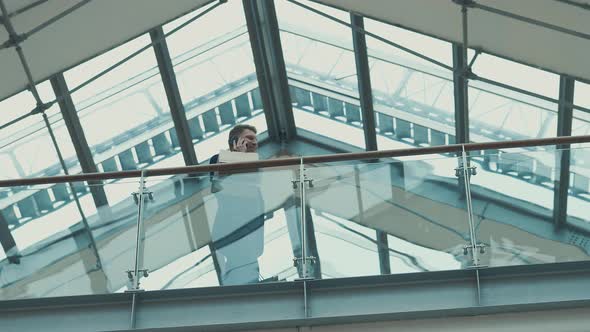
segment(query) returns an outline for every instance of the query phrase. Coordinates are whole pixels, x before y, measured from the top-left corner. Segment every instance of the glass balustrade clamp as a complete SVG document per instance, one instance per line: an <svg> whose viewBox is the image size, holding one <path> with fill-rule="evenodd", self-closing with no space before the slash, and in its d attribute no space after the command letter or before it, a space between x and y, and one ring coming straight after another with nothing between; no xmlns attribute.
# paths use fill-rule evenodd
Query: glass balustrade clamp
<svg viewBox="0 0 590 332"><path fill-rule="evenodd" d="M465 190L465 196L468 220L470 236L470 243L465 244L463 247L463 254L467 255L470 251L471 255L471 264L470 268L475 268L475 269L483 267L480 263L479 254L485 254L485 244L477 242L474 216L473 215L473 207L471 194L470 179L473 176L477 174L475 166L470 166L467 156L467 152L463 144L461 153L461 157L459 160L459 167L455 169L456 174L463 182Z"/></svg>
<svg viewBox="0 0 590 332"><path fill-rule="evenodd" d="M133 192L131 195L135 203L138 207L138 212L136 232L135 259L135 264L134 269L125 271L126 272L131 287L128 286L127 292L141 292L145 290L140 288L140 280L142 277L147 278L149 275L149 269L139 269L139 262L141 254L140 244L142 236L143 220L146 200L153 201L153 193L146 186L145 173L142 169L141 173L140 184L137 192Z"/></svg>
<svg viewBox="0 0 590 332"><path fill-rule="evenodd" d="M303 158L300 158L300 167L296 175L296 180L292 180L293 189L295 190L299 189L299 192L301 204L300 208L301 210L300 218L301 224L301 257L297 257L293 258L293 264L297 269L301 268L301 278L295 280L300 281L310 280L314 278L309 275L309 267L315 265L317 261L316 256L308 256L307 249L307 230L306 223L307 225L306 207L307 203L306 196L306 187L313 188L313 179L307 175L305 165L304 167Z"/></svg>

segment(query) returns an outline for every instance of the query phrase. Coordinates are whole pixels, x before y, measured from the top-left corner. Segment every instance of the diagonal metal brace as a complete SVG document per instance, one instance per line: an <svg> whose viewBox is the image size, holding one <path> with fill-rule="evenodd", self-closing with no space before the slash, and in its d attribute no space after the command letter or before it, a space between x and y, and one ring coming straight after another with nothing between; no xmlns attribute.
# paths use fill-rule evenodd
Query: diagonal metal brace
<svg viewBox="0 0 590 332"><path fill-rule="evenodd" d="M48 102L50 103L45 103L37 104L35 108L32 110L31 110L30 114L39 114L43 113L47 110L53 106L53 102Z"/></svg>
<svg viewBox="0 0 590 332"><path fill-rule="evenodd" d="M0 46L0 48L4 48L17 47L28 38L25 34L10 34L8 39Z"/></svg>

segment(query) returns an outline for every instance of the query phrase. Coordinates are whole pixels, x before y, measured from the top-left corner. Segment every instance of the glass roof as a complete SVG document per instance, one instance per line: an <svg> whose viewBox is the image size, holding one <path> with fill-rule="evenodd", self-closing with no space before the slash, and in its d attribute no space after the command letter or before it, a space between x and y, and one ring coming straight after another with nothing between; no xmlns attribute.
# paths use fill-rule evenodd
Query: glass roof
<svg viewBox="0 0 590 332"><path fill-rule="evenodd" d="M192 146L201 164L227 146L227 133L236 123L255 125L267 157L365 150L365 127L375 127L379 149L455 144L457 104L454 73L367 36L367 52L375 123L365 124L359 82L351 28L282 0L275 1L281 47L298 138L278 143L267 138L271 111L265 108L262 68L257 68L243 6L240 1L230 1L165 38L172 75L164 75L152 46L98 78L93 78L152 41L148 33L63 73L82 131L74 134L64 121L60 102L48 109L49 129L39 113L9 124L35 108L35 100L28 90L0 102L0 118L5 125L0 130L0 161L3 179L82 173L82 161L78 159L80 144L75 135L84 135L98 171L105 172L185 165L180 143L169 102L171 94L165 83L174 83L181 100ZM292 281L305 275L297 261L303 250L315 258L310 273L318 279L467 268L469 261L462 248L469 241L465 192L456 174L463 161L445 154L338 165L307 165L316 182L309 190L307 210L303 210L299 192L292 190L295 173L292 168L245 174L163 177L148 183L154 197L147 203L142 266L150 270L141 287L151 290L228 285L251 282ZM4 188L0 192L0 299L123 292L129 287L126 272L132 267L138 208L130 195L138 190L137 178L96 184L80 183ZM565 241L550 230L561 159L569 157L571 174L568 186L566 225L589 227L590 156L583 146L568 152L552 149L521 149L513 151L487 151L468 157L478 172L471 179L478 239L491 248L484 261L490 266L542 263L587 259L588 248ZM558 110L559 76L482 53L472 67L477 75L530 92L470 79L468 93L471 140L477 142L549 137L557 136ZM368 19L365 29L453 67L452 44ZM575 82L572 135L589 134L589 84ZM238 222L222 232L218 217L230 209L222 202L231 202ZM49 81L37 85L44 102L54 101L59 93ZM350 14L306 1L309 5L350 24ZM161 27L166 34L202 11L198 10ZM242 202L236 196L248 187L260 198L255 202ZM20 283L37 284L19 293ZM54 262L61 269L54 272L48 262ZM303 218L309 224L303 236ZM60 163L57 151L63 156L65 168Z"/></svg>

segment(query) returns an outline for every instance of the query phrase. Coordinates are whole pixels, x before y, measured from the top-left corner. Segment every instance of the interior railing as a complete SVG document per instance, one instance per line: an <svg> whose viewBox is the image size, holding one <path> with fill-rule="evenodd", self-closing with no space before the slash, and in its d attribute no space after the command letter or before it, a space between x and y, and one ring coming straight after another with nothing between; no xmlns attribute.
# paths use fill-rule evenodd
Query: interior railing
<svg viewBox="0 0 590 332"><path fill-rule="evenodd" d="M589 183L577 180L577 173L588 177L590 159L567 167L567 162L586 149L581 143L590 143L590 136L570 136L543 139L465 144L301 157L280 157L262 161L6 180L0 181L7 194L1 200L0 239L5 257L0 256L0 300L228 285L358 276L550 263L587 260L590 250ZM26 225L9 232L5 213L21 192L48 193L34 201L37 209L48 209L59 203L64 207L40 216L18 216L31 219ZM94 196L106 195L109 203L101 206ZM511 152L510 148L535 148L524 152ZM92 195L75 195L81 190Z"/></svg>

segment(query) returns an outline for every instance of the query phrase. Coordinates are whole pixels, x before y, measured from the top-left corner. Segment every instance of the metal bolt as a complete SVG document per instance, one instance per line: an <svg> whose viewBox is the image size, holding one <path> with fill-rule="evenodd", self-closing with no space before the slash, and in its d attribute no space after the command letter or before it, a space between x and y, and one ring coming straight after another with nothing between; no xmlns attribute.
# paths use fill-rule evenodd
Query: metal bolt
<svg viewBox="0 0 590 332"><path fill-rule="evenodd" d="M485 252L485 244L479 244L480 252L482 254L486 253Z"/></svg>

